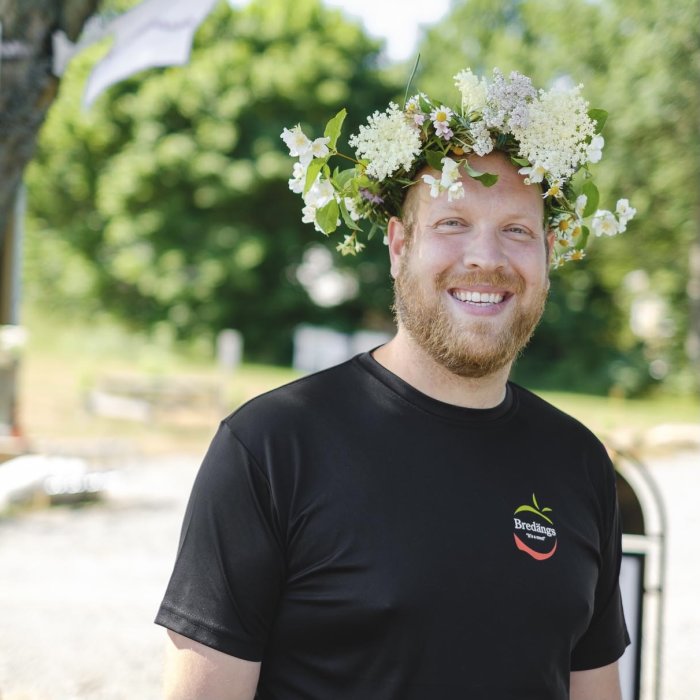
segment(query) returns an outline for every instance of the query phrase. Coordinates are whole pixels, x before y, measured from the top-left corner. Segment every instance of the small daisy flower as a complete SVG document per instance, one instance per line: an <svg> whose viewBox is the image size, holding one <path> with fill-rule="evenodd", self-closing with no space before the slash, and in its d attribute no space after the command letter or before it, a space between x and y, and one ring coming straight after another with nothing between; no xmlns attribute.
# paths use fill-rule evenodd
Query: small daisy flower
<svg viewBox="0 0 700 700"><path fill-rule="evenodd" d="M427 116L422 111L420 105L420 95L415 95L407 101L405 108L406 113L416 126L422 126Z"/></svg>
<svg viewBox="0 0 700 700"><path fill-rule="evenodd" d="M560 198L563 194L562 189L562 185L561 181L554 181L546 192L542 196L544 200L548 197Z"/></svg>
<svg viewBox="0 0 700 700"><path fill-rule="evenodd" d="M450 121L455 113L451 109L443 105L433 110L430 114L430 118L434 125L435 131L438 136L442 136L446 141L453 137L453 133L449 126Z"/></svg>

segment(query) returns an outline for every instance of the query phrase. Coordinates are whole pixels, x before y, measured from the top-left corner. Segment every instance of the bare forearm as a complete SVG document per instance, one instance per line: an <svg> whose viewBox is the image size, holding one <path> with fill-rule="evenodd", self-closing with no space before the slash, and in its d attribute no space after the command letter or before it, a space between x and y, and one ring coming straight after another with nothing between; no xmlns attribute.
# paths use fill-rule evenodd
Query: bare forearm
<svg viewBox="0 0 700 700"><path fill-rule="evenodd" d="M583 671L572 672L570 676L570 700L622 700L619 676L618 662L595 669Z"/></svg>
<svg viewBox="0 0 700 700"><path fill-rule="evenodd" d="M260 663L248 661L224 654L173 632L168 632L168 639L166 647L166 656L164 686L164 700L254 700L260 669Z"/></svg>

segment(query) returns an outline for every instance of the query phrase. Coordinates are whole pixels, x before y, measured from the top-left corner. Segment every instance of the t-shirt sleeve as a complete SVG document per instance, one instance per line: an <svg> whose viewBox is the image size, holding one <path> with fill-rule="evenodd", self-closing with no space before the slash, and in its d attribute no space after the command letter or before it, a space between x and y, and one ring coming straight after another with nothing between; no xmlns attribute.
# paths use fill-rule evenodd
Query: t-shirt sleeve
<svg viewBox="0 0 700 700"><path fill-rule="evenodd" d="M619 585L619 578L622 551L621 544L621 522L618 502L614 484L614 468L609 464L608 502L610 506L607 512L612 512L611 524L607 530L607 539L603 538L599 576L595 593L593 614L589 626L577 643L571 655L571 671L578 671L598 668L609 664L619 659L630 642L625 622Z"/></svg>
<svg viewBox="0 0 700 700"><path fill-rule="evenodd" d="M228 654L251 661L260 661L276 611L285 577L285 562L280 529L269 481L250 453L224 421L214 438L196 478L185 515L174 569L155 622L184 636Z"/></svg>

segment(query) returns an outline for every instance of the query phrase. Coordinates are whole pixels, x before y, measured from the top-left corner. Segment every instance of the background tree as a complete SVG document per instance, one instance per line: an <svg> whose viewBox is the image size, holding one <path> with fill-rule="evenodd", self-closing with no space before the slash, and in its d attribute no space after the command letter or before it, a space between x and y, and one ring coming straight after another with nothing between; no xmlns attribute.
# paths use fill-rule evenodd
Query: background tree
<svg viewBox="0 0 700 700"><path fill-rule="evenodd" d="M56 94L58 79L51 73L52 63L51 36L57 30L63 30L71 40L76 40L85 22L98 6L97 0L0 0L0 21L2 25L2 47L0 71L0 190L0 246L23 172L33 154L37 133Z"/></svg>
<svg viewBox="0 0 700 700"><path fill-rule="evenodd" d="M603 132L607 142L602 163L594 168L608 207L619 197L629 197L639 213L626 234L591 247L589 261L553 274L553 292L544 320L528 353L520 361L516 372L543 386L564 386L632 393L663 379L669 387L698 388L694 365L700 358L700 272L689 273L689 258L698 260L700 214L697 164L700 160L700 5L694 0L680 0L670 5L663 1L604 0L597 2L530 0L464 0L454 3L450 15L428 33L421 50L423 67L417 84L446 95L452 94L451 76L466 64L484 72L497 65L505 72L516 69L532 76L536 84L547 86L558 80L583 83L590 105L608 110L612 116ZM645 339L632 334L628 321L631 303L641 295L661 302L666 313L655 332ZM694 356L684 355L684 346L694 350ZM695 245L695 258L689 255Z"/></svg>
<svg viewBox="0 0 700 700"><path fill-rule="evenodd" d="M58 82L52 73L51 35L60 28L73 40L77 37L87 19L96 8L97 0L0 0L0 167L0 326L17 323L15 288L15 253L17 246L13 215L24 170L33 154L38 131L55 96ZM2 357L0 363L0 431L17 432L16 390L18 361Z"/></svg>
<svg viewBox="0 0 700 700"><path fill-rule="evenodd" d="M310 225L302 224L298 197L288 190L292 162L280 137L283 128L299 122L311 133L345 104L356 120L386 103L396 89L383 78L377 66L379 44L367 38L358 23L346 20L339 11L326 9L316 0L264 0L235 12L222 3L199 29L188 67L149 72L113 87L86 113L78 109L79 97L94 54L74 63L42 135L40 151L28 177L33 225L43 244L59 253L43 272L43 289L71 288L140 327L167 324L181 337L209 334L225 326L243 330L249 358L280 362L290 361L292 328L304 321L354 327L365 321L370 307L388 309L390 287L386 275L377 273L377 264L386 267L381 244L360 261L342 261L359 281L359 295L331 312L312 303L295 272L306 246L323 243ZM357 128L357 120L345 127L346 136Z"/></svg>

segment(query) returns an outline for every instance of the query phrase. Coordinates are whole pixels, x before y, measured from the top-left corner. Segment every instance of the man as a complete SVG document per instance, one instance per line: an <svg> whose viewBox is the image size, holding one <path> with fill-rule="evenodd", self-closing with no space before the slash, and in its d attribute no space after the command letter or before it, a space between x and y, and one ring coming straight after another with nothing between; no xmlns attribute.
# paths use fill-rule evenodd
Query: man
<svg viewBox="0 0 700 700"><path fill-rule="evenodd" d="M538 183L524 177L507 153L493 149L483 156L472 152L441 172L422 166L397 215L388 217L387 238L396 298L397 334L387 345L253 400L223 422L198 475L184 523L177 563L157 621L170 629L166 682L168 699L293 700L299 699L425 700L455 698L475 700L620 700L617 661L628 643L619 594L620 532L613 469L601 444L580 424L508 380L510 368L541 317L548 288L548 266L557 239ZM499 176L487 188L480 173Z"/></svg>

